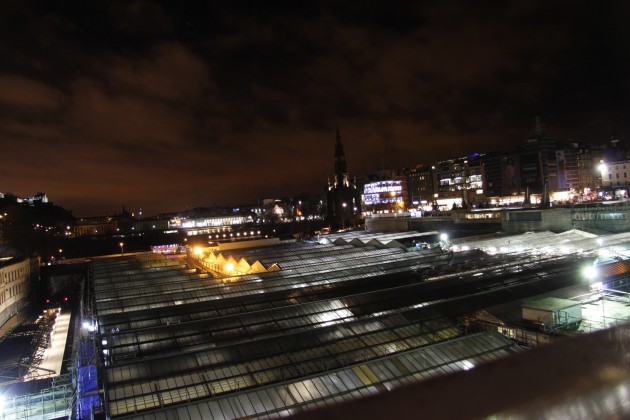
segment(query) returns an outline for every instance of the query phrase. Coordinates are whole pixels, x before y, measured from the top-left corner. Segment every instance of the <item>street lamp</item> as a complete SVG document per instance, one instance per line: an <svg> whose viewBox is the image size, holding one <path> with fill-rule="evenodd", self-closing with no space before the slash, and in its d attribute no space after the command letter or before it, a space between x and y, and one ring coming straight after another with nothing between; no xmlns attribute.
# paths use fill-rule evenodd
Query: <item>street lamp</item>
<svg viewBox="0 0 630 420"><path fill-rule="evenodd" d="M121 255L125 254L124 253L124 243L122 242L120 242L119 245L121 249Z"/></svg>

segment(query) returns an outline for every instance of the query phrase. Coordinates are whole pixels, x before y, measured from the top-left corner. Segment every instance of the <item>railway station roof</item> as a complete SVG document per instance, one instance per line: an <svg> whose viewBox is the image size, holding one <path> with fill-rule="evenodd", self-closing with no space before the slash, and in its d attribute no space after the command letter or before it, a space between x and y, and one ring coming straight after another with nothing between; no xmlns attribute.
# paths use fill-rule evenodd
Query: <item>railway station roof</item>
<svg viewBox="0 0 630 420"><path fill-rule="evenodd" d="M509 341L493 333L466 337L454 318L469 311L542 292L570 281L577 263L569 256L550 259L498 254L494 255L475 249L462 252L448 252L438 249L407 252L401 248L373 247L374 241L384 243L417 236L409 232L398 235L347 235L347 242L282 244L277 246L230 250L232 257L277 263L282 270L240 276L216 278L190 268L180 259L154 254L143 254L93 259L88 273L94 292L93 308L98 325L98 347L104 363L103 373L109 413L111 417L161 418L168 413L177 413L178 418L194 418L207 413L221 417L276 415L370 394L436 374L468 369L485 360L502 357L516 350ZM358 238L365 246L354 246L351 242Z"/></svg>

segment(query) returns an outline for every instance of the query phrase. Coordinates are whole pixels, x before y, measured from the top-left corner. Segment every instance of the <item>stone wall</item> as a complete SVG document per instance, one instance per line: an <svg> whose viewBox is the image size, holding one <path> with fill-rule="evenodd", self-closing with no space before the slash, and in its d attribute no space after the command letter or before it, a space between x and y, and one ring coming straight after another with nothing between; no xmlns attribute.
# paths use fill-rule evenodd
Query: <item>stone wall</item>
<svg viewBox="0 0 630 420"><path fill-rule="evenodd" d="M366 219L366 230L372 232L384 232L413 230L418 231L441 231L468 235L488 233L499 231L516 234L531 231L550 231L558 233L573 229L578 229L597 234L626 232L630 231L630 206L619 206L603 205L599 207L581 207L541 209L530 209L508 210L500 212L501 218L483 219L467 219L464 212L438 217L411 217L404 215L397 217L372 217Z"/></svg>

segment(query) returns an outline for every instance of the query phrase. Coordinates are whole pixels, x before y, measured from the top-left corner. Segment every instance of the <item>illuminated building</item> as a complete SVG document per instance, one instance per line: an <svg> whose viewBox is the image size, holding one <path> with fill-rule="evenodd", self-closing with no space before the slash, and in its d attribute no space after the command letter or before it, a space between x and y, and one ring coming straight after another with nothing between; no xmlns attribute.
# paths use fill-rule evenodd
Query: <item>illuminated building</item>
<svg viewBox="0 0 630 420"><path fill-rule="evenodd" d="M105 235L114 234L119 232L128 230L130 228L133 221L133 215L129 212L123 206L120 214L115 214L112 216L101 216L81 218L76 221L73 232L76 237L82 236Z"/></svg>
<svg viewBox="0 0 630 420"><path fill-rule="evenodd" d="M484 192L484 166L478 154L474 154L467 158L460 158L436 163L434 171L435 195L435 200L438 206L442 210L449 210L453 208L466 208L475 203L485 199Z"/></svg>
<svg viewBox="0 0 630 420"><path fill-rule="evenodd" d="M262 207L257 215L262 223L286 222L290 220L292 211L291 212L292 206L289 199L283 198L268 198L261 200Z"/></svg>
<svg viewBox="0 0 630 420"><path fill-rule="evenodd" d="M578 151L576 158L577 181L577 185L576 189L578 193L587 196L601 186L602 182L600 173L598 167L603 155L601 149L591 146L582 146Z"/></svg>
<svg viewBox="0 0 630 420"><path fill-rule="evenodd" d="M350 182L348 175L344 149L341 140L339 129L337 128L335 151L335 166L334 181L328 183L327 192L327 205L328 219L331 225L335 229L352 227L356 225L361 211L361 203L360 194L355 182Z"/></svg>
<svg viewBox="0 0 630 420"><path fill-rule="evenodd" d="M183 217L176 217L168 220L168 229L184 229L189 236L212 233L216 234L230 232L232 226L245 224L253 221L251 214L236 214L230 214L210 215L199 217L193 217L189 218Z"/></svg>
<svg viewBox="0 0 630 420"><path fill-rule="evenodd" d="M21 310L28 303L27 298L30 292L31 284L31 274L37 272L36 260L28 259L19 259L11 257L0 257L0 326Z"/></svg>
<svg viewBox="0 0 630 420"><path fill-rule="evenodd" d="M46 194L42 192L38 192L38 193L31 197L24 198L22 201L27 204L32 206L33 205L40 203L48 203L48 198Z"/></svg>
<svg viewBox="0 0 630 420"><path fill-rule="evenodd" d="M408 207L427 206L432 205L434 197L433 178L432 169L430 165L417 164L416 167L406 172L406 180L408 195Z"/></svg>
<svg viewBox="0 0 630 420"><path fill-rule="evenodd" d="M628 187L630 184L630 159L600 164L599 169L601 173L602 187L606 189L614 190L615 192L614 196L619 198L628 197Z"/></svg>
<svg viewBox="0 0 630 420"><path fill-rule="evenodd" d="M99 217L94 217L78 219L74 228L74 236L78 237L82 236L103 235L115 233L117 228L117 220L110 216L103 216Z"/></svg>
<svg viewBox="0 0 630 420"><path fill-rule="evenodd" d="M379 212L393 212L405 210L407 199L407 193L406 180L401 177L397 179L378 181L365 184L362 198L362 202L366 211Z"/></svg>
<svg viewBox="0 0 630 420"><path fill-rule="evenodd" d="M10 193L0 193L0 199L9 199L19 204L28 205L33 206L39 204L45 204L49 202L47 195L45 193L41 192L36 193L34 196L23 198L17 197Z"/></svg>

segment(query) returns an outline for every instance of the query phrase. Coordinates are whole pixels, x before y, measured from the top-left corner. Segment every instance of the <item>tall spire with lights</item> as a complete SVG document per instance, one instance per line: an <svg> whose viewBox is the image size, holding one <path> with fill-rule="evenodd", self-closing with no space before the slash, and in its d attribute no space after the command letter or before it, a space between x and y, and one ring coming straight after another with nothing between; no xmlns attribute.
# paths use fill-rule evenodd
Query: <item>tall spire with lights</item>
<svg viewBox="0 0 630 420"><path fill-rule="evenodd" d="M337 126L336 140L335 151L335 185L337 185L341 182L343 186L349 186L348 178L346 161L343 146L341 139L339 127Z"/></svg>

